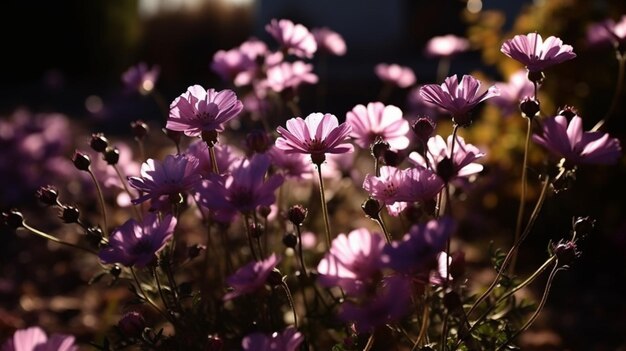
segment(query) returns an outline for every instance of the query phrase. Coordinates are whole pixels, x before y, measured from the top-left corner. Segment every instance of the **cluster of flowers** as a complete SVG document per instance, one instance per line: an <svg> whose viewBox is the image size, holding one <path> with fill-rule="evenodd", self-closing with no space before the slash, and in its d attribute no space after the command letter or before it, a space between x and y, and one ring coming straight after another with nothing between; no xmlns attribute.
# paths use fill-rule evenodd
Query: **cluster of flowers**
<svg viewBox="0 0 626 351"><path fill-rule="evenodd" d="M437 327L442 351L454 336L457 343L471 343L469 336L479 321L472 326L467 320L489 290L466 312L459 301L464 292L462 251L451 253L450 242L458 223L452 215L451 189L464 186L484 168L477 162L486 153L457 135L460 128L470 127L477 104L489 99L508 113L519 104L529 123L541 123L540 131L531 138L560 162L560 178L582 164L613 164L621 157L620 141L599 130L583 131L582 118L570 107L555 116L539 119L540 109L537 93L548 67L576 58L572 48L553 36L544 39L537 33L516 36L502 45L502 52L526 66L526 74L513 75L511 83L482 88L480 81L470 75L446 77L444 83L419 86L419 100L451 116L454 128L450 136L434 135L437 126L430 117L419 117L411 125L398 107L378 101L355 105L341 124L334 114L318 112L291 118L274 131L254 132L246 136L247 154L220 142L229 125L246 107L262 118L275 95L292 105L297 103L297 87L318 82L312 65L300 60L310 58L319 51L341 56L347 51L342 37L326 28L311 31L286 19L271 21L266 28L279 45L279 51L270 51L265 43L252 38L233 50L216 52L211 66L224 80L238 87L250 87L251 95L242 102L234 91L191 86L171 103L165 128L171 133L197 139L185 149L160 159L148 158L137 171L125 166L126 183L118 166L133 164L130 156L123 162L120 149L111 147L105 137L95 133L90 144L95 152L102 155L111 178L120 177L136 216L109 232L104 199L100 204L104 219L96 253L102 264L135 281L137 297L160 313L177 331L173 336L149 335L142 331L146 321L136 312L125 315L118 326L125 336L124 342L156 348L182 347L194 342L196 349L220 350L237 344L245 350L293 351L304 345L316 345L314 304L343 323L339 328L334 319L323 326L346 332L350 337L339 343L345 350L357 347L359 336L366 336L370 349L380 328L404 332L412 347L426 345L426 329ZM184 307L174 272L180 268L173 254L184 213L191 201L197 205L193 215L202 220L210 235L213 228L225 236L230 225L241 220L248 239L247 256L236 270L229 267L218 289L197 283L200 303ZM346 234L332 235L322 169L331 166L334 157L355 152L355 146L372 154L375 171L366 175L360 188L368 195L362 206L365 214L380 226L380 233L358 227ZM317 169L326 242L321 255L309 254L308 261L316 260L316 270L307 265L300 228L308 214L303 206L284 207L275 194L288 179L312 179ZM266 300L267 286L283 288L292 316L265 324L266 316L250 316L238 326L192 328L188 318L213 310L240 316L234 309L248 301L268 301L275 306L277 298ZM76 350L72 337L53 336L49 340L39 328L17 331L2 350ZM275 230L285 230L287 218L298 235L286 235L282 242L299 256L299 280L294 282L280 272L295 269L259 239L275 221ZM412 70L396 65L380 64L375 70L380 79L403 89L416 83ZM448 58L468 49L468 42L456 37L433 38L427 49L428 56ZM151 93L159 73L142 65L124 75L124 82L143 93ZM395 239L385 225L383 211L395 218L420 206L424 213L413 218L402 239ZM73 165L91 175L100 191L94 169L97 155L76 152ZM201 269L222 269L210 261L219 249L208 242L192 258L204 251L207 265ZM564 267L564 252L576 248L572 240L555 248L555 269ZM31 229L16 210L3 216L13 227ZM58 205L55 189L43 188L38 195L51 205ZM431 319L426 304L441 299L444 307ZM518 236L494 284L524 238ZM419 325L401 322L402 318L419 311ZM408 154L408 167L388 155L402 152ZM504 348L517 334L512 332L492 347ZM298 307L290 291L294 287L303 293ZM235 249L219 257L231 264ZM341 159L341 167L351 168L350 159ZM138 123L133 128L145 131L145 127ZM218 295L219 307L215 307L214 295ZM298 325L304 314L306 325ZM427 203L438 204L429 211ZM137 275L135 268L149 274ZM223 239L227 250L229 239Z"/></svg>

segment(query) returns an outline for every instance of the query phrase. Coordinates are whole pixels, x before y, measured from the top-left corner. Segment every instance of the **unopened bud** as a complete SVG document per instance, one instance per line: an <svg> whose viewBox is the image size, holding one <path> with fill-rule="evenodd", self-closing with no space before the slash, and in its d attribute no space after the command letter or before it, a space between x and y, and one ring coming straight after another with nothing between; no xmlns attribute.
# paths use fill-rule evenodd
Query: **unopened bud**
<svg viewBox="0 0 626 351"><path fill-rule="evenodd" d="M389 143L385 141L380 138L376 138L378 139L372 144L370 149L372 156L378 159L384 157L385 152L389 150L391 148L390 147Z"/></svg>
<svg viewBox="0 0 626 351"><path fill-rule="evenodd" d="M595 223L596 223L595 219L588 217L577 217L574 222L573 229L577 236L581 237L585 237L592 233L595 227Z"/></svg>
<svg viewBox="0 0 626 351"><path fill-rule="evenodd" d="M94 135L93 133L90 142L90 146L94 151L99 152L104 152L104 151L108 146L108 141L106 137L101 133L95 133Z"/></svg>
<svg viewBox="0 0 626 351"><path fill-rule="evenodd" d="M120 266L116 264L110 268L109 272L114 278L118 278L120 275L122 271L121 267Z"/></svg>
<svg viewBox="0 0 626 351"><path fill-rule="evenodd" d="M292 249L296 247L298 240L297 236L293 233L287 233L283 236L282 240L283 244L287 247L292 248Z"/></svg>
<svg viewBox="0 0 626 351"><path fill-rule="evenodd" d="M443 301L444 305L449 311L454 312L459 310L462 308L462 304L461 300L459 296L456 292L452 291L450 291L444 294Z"/></svg>
<svg viewBox="0 0 626 351"><path fill-rule="evenodd" d="M426 117L419 117L416 121L412 126L412 130L420 141L425 142L431 137L436 127L436 125L430 118Z"/></svg>
<svg viewBox="0 0 626 351"><path fill-rule="evenodd" d="M293 205L295 206L291 206L288 210L287 216L288 218L295 226L299 226L303 223L307 216L308 212L308 210L304 207L300 205Z"/></svg>
<svg viewBox="0 0 626 351"><path fill-rule="evenodd" d="M221 351L223 350L224 342L218 335L209 335L208 338L206 346L205 351Z"/></svg>
<svg viewBox="0 0 626 351"><path fill-rule="evenodd" d="M102 243L103 235L103 233L100 227L89 227L86 231L86 236L87 240L93 247L98 248L99 248Z"/></svg>
<svg viewBox="0 0 626 351"><path fill-rule="evenodd" d="M52 206L57 204L58 196L58 191L55 186L50 185L46 185L39 188L36 193L36 197L43 203L48 206Z"/></svg>
<svg viewBox="0 0 626 351"><path fill-rule="evenodd" d="M75 166L78 170L85 171L89 171L89 169L91 162L90 158L88 155L76 150L73 156L72 161Z"/></svg>
<svg viewBox="0 0 626 351"><path fill-rule="evenodd" d="M544 73L541 71L529 71L527 76L530 81L537 85L541 85L545 77Z"/></svg>
<svg viewBox="0 0 626 351"><path fill-rule="evenodd" d="M526 97L521 101L520 105L520 109L524 116L524 117L528 118L532 118L536 116L539 112L540 110L540 105L539 101L534 98L530 97Z"/></svg>
<svg viewBox="0 0 626 351"><path fill-rule="evenodd" d="M149 130L149 128L146 123L141 120L136 120L138 121L131 122L131 126L132 132L135 138L139 140L141 140L148 134Z"/></svg>
<svg viewBox="0 0 626 351"><path fill-rule="evenodd" d="M576 258L580 256L580 252L577 249L577 244L573 241L568 241L564 242L560 242L556 245L553 248L554 253L560 266L568 266L572 264Z"/></svg>
<svg viewBox="0 0 626 351"><path fill-rule="evenodd" d="M264 218L266 218L270 215L271 211L271 207L269 206L259 206L258 209L259 215Z"/></svg>
<svg viewBox="0 0 626 351"><path fill-rule="evenodd" d="M64 206L61 210L59 216L65 223L77 223L79 219L80 213L79 209L73 206Z"/></svg>
<svg viewBox="0 0 626 351"><path fill-rule="evenodd" d="M578 116L578 112L577 109L571 106L568 106L566 105L559 110L558 115L564 116L565 117L569 120L576 116Z"/></svg>
<svg viewBox="0 0 626 351"><path fill-rule="evenodd" d="M368 199L362 203L361 207L365 214L369 217L373 219L378 219L379 217L379 213L382 207L381 206L378 200L377 200L373 198Z"/></svg>
<svg viewBox="0 0 626 351"><path fill-rule="evenodd" d="M120 331L124 336L129 337L135 337L140 336L146 325L146 322L144 318L140 313L135 311L131 311L123 315L117 325Z"/></svg>
<svg viewBox="0 0 626 351"><path fill-rule="evenodd" d="M110 165L115 165L119 162L120 153L119 149L115 147L107 147L105 152L104 155L104 160Z"/></svg>
<svg viewBox="0 0 626 351"><path fill-rule="evenodd" d="M437 164L436 171L437 175L447 184L456 174L455 167L453 161L449 157L445 157Z"/></svg>
<svg viewBox="0 0 626 351"><path fill-rule="evenodd" d="M272 286L276 286L284 284L283 283L283 276L281 272L277 269L275 267L272 272L270 274L267 279L267 283Z"/></svg>
<svg viewBox="0 0 626 351"><path fill-rule="evenodd" d="M7 212L2 212L2 221L7 225L9 229L14 230L19 229L17 228L23 227L23 223L24 219L22 213L14 209L11 210Z"/></svg>

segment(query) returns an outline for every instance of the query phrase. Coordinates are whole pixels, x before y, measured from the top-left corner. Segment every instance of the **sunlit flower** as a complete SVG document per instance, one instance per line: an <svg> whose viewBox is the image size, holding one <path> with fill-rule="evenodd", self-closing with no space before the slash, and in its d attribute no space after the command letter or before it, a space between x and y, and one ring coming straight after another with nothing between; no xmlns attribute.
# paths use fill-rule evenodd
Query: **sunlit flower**
<svg viewBox="0 0 626 351"><path fill-rule="evenodd" d="M243 338L242 345L244 351L296 351L304 340L304 336L293 327L289 326L281 333L276 332L270 335L268 335L258 332L250 334Z"/></svg>
<svg viewBox="0 0 626 351"><path fill-rule="evenodd" d="M595 132L583 132L583 125L582 120L579 116L575 116L568 122L565 116L559 115L543 121L543 126L540 134L533 135L533 140L547 149L555 156L559 158L564 158L567 165L590 164L612 164L617 162L621 155L621 146L618 138L612 138L606 133L597 131Z"/></svg>
<svg viewBox="0 0 626 351"><path fill-rule="evenodd" d="M407 109L405 117L409 120L415 119L415 116L428 116L433 119L437 119L438 115L444 112L441 108L434 104L425 100L421 95L420 92L422 85L418 85L410 89L407 94L406 101Z"/></svg>
<svg viewBox="0 0 626 351"><path fill-rule="evenodd" d="M563 44L562 40L553 36L547 37L544 42L540 34L534 33L530 33L525 35L517 35L512 39L505 41L502 45L501 52L526 66L529 72L539 72L553 65L558 64L576 57L574 52L572 46Z"/></svg>
<svg viewBox="0 0 626 351"><path fill-rule="evenodd" d="M267 78L258 84L261 89L270 89L275 92L281 92L287 88L296 89L302 84L314 84L318 82L318 77L313 71L313 66L302 61L297 61L293 62L283 62L277 65L268 68L266 74Z"/></svg>
<svg viewBox="0 0 626 351"><path fill-rule="evenodd" d="M251 262L241 267L232 275L227 278L226 283L233 289L229 293L225 294L223 298L225 301L233 299L237 297L255 292L263 288L270 274L281 260L279 256L273 254L264 260Z"/></svg>
<svg viewBox="0 0 626 351"><path fill-rule="evenodd" d="M169 117L166 126L167 129L175 131L184 132L188 136L200 136L203 131L212 131L221 132L224 128L224 124L237 116L243 108L242 102L238 100L236 94L230 90L217 91L213 89L206 90L199 85L189 86L186 92L179 96L171 103Z"/></svg>
<svg viewBox="0 0 626 351"><path fill-rule="evenodd" d="M238 86L249 84L257 67L256 62L239 48L234 48L228 51L220 50L215 53L211 64L211 68L215 73L219 75L221 79L227 82L232 82Z"/></svg>
<svg viewBox="0 0 626 351"><path fill-rule="evenodd" d="M611 45L615 47L626 44L626 15L623 15L617 23L611 19L596 23L590 25L587 30L587 41L588 45L594 47L607 46Z"/></svg>
<svg viewBox="0 0 626 351"><path fill-rule="evenodd" d="M344 56L347 50L346 45L344 40L341 35L337 33L326 27L321 28L315 28L311 31L317 43L318 50L326 52L333 55L340 56Z"/></svg>
<svg viewBox="0 0 626 351"><path fill-rule="evenodd" d="M426 56L433 57L449 57L459 53L467 51L469 48L469 42L467 39L450 34L442 36L437 36L432 38L428 41L426 46L425 51Z"/></svg>
<svg viewBox="0 0 626 351"><path fill-rule="evenodd" d="M350 144L346 142L351 131L351 127L346 123L339 124L337 118L333 114L312 113L304 119L298 117L289 119L286 123L287 129L279 126L277 130L280 136L276 141L275 146L289 153L297 153L310 154L313 162L319 164L324 161L326 153L339 153L352 152L355 148Z"/></svg>
<svg viewBox="0 0 626 351"><path fill-rule="evenodd" d="M144 216L142 223L139 223L132 218L112 232L107 245L103 247L99 253L99 257L103 263L111 264L118 263L130 267L135 266L139 268L145 267L155 259L156 253L163 249L166 243L173 235L174 229L177 223L176 218L169 214L165 216L160 221L158 215L153 213Z"/></svg>
<svg viewBox="0 0 626 351"><path fill-rule="evenodd" d="M500 94L494 85L486 91L480 93L480 81L473 77L468 75L464 75L459 83L457 76L454 75L446 78L444 83L440 85L434 84L430 84L423 86L420 90L420 94L424 100L440 107L450 113L454 122L459 125L464 126L471 123L470 111L473 110L480 102Z"/></svg>
<svg viewBox="0 0 626 351"><path fill-rule="evenodd" d="M135 91L145 95L151 92L154 88L160 73L160 69L159 66L155 65L150 69L146 63L143 62L131 67L122 74L122 81L124 84L126 89L131 92Z"/></svg>
<svg viewBox="0 0 626 351"><path fill-rule="evenodd" d="M286 19L279 19L281 20L272 19L270 23L265 28L271 35L287 53L295 55L299 57L307 58L311 58L317 49L317 44L313 36L306 27L301 24L295 24L291 21Z"/></svg>
<svg viewBox="0 0 626 351"><path fill-rule="evenodd" d="M416 83L416 79L415 74L411 68L405 66L401 66L397 64L391 64L381 63L375 66L375 72L379 79L380 79L384 82L397 86L401 88L406 88Z"/></svg>
<svg viewBox="0 0 626 351"><path fill-rule="evenodd" d="M49 338L46 334L39 326L17 330L2 346L2 351L76 351L79 349L75 344L75 340L74 336L61 334L52 334Z"/></svg>
<svg viewBox="0 0 626 351"><path fill-rule="evenodd" d="M507 83L496 83L495 86L500 92L500 96L495 96L488 101L490 103L500 108L504 116L510 115L519 110L519 106L522 99L526 97L532 97L534 94L534 87L531 81L527 80L527 72L520 70L510 76Z"/></svg>
<svg viewBox="0 0 626 351"><path fill-rule="evenodd" d="M294 154L289 154L285 151L274 146L267 152L267 153L270 158L272 165L276 167L278 172L287 178L298 179L310 179L312 176L311 162L310 158L303 154L298 153Z"/></svg>
<svg viewBox="0 0 626 351"><path fill-rule="evenodd" d="M474 162L485 155L478 148L471 144L466 144L462 137L457 135L454 150L453 164L454 178L468 177L483 170L483 165ZM423 167L429 167L435 170L441 161L445 158L449 159L452 145L452 135L448 136L447 143L440 135L436 135L428 140L427 144L428 152L427 154L428 162L418 152L412 152L409 156L409 161L414 164Z"/></svg>
<svg viewBox="0 0 626 351"><path fill-rule="evenodd" d="M351 136L355 138L355 142L362 148L369 149L371 145L379 139L388 143L391 148L395 150L405 149L409 144L409 138L406 136L410 129L408 121L403 118L403 113L398 107L391 105L386 106L380 102L371 102L366 106L359 104L346 114L346 122L351 126L352 130Z"/></svg>

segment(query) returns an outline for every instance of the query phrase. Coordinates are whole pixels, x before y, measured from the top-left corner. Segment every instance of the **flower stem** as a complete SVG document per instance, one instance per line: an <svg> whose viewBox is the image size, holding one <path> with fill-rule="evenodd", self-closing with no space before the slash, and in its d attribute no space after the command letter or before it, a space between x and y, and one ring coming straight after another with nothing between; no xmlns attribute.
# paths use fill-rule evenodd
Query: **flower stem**
<svg viewBox="0 0 626 351"><path fill-rule="evenodd" d="M87 171L96 187L102 212L103 218L103 232L105 237L108 237L107 224L107 216L106 207L105 205L103 193L101 189L100 185L90 167Z"/></svg>
<svg viewBox="0 0 626 351"><path fill-rule="evenodd" d="M324 221L325 227L325 231L327 246L329 250L331 246L331 236L330 231L331 233L329 221L328 212L325 196L324 184L322 174L321 167L321 163L316 165L318 172L320 193L321 203Z"/></svg>
<svg viewBox="0 0 626 351"><path fill-rule="evenodd" d="M166 318L166 319L174 324L174 322L169 314L166 313L160 308L158 306L147 294L143 288L141 283L133 267L130 267L131 272L135 282L138 288L142 295L141 297L152 307L160 314Z"/></svg>
<svg viewBox="0 0 626 351"><path fill-rule="evenodd" d="M385 238L388 244L389 244L392 242L392 238L390 234L387 229L381 214L380 212L375 220L379 225L385 236Z"/></svg>
<svg viewBox="0 0 626 351"><path fill-rule="evenodd" d="M624 77L626 69L626 55L619 52L617 53L618 67L617 84L613 98L609 109L605 115L591 130L593 132L600 130L606 123L613 113L617 107L621 93L622 94Z"/></svg>
<svg viewBox="0 0 626 351"><path fill-rule="evenodd" d="M363 351L370 351L374 345L375 338L375 334L373 331L371 335L370 335L364 348Z"/></svg>
<svg viewBox="0 0 626 351"><path fill-rule="evenodd" d="M294 319L294 324L295 328L298 328L298 319L297 315L293 298L289 288L286 282L283 281L281 285L281 286L285 292L286 296L287 296L288 302L292 310L293 315Z"/></svg>
<svg viewBox="0 0 626 351"><path fill-rule="evenodd" d="M246 214L244 217L244 224L251 253L255 261L259 261L259 259L254 248L254 246L252 238L252 234L250 230L249 223L249 216Z"/></svg>
<svg viewBox="0 0 626 351"><path fill-rule="evenodd" d="M304 276L307 280L308 282L308 272L307 272L303 256L302 239L301 234L301 230L299 225L296 225L296 231L298 238L298 254L301 267Z"/></svg>
<svg viewBox="0 0 626 351"><path fill-rule="evenodd" d="M131 193L126 181L117 165L112 165L112 166L116 172L121 183L122 183L123 187L128 195L132 200L133 196L132 193ZM132 205L132 206L134 214L135 214L137 218L141 221L143 221L142 216L138 209L137 208L138 205Z"/></svg>
<svg viewBox="0 0 626 351"><path fill-rule="evenodd" d="M22 223L23 227L32 233L51 241L64 245L85 251L98 256L98 253L88 248L64 241L58 238L37 229L28 225L24 220Z"/></svg>
<svg viewBox="0 0 626 351"><path fill-rule="evenodd" d="M219 174L219 169L217 163L216 157L215 150L214 146L209 146L209 156L210 156L212 172L216 174Z"/></svg>

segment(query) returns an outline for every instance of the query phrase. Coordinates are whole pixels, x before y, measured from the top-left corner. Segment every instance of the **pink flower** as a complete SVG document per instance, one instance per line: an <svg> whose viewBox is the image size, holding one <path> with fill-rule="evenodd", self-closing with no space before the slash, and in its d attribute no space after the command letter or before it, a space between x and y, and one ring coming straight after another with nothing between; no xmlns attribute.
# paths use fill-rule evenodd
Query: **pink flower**
<svg viewBox="0 0 626 351"><path fill-rule="evenodd" d="M251 262L241 267L232 275L227 278L227 283L233 290L225 295L223 299L226 301L231 300L237 297L255 292L264 287L269 276L281 259L273 253L271 256L264 260Z"/></svg>
<svg viewBox="0 0 626 351"><path fill-rule="evenodd" d="M371 197L386 205L388 210L391 215L396 216L405 208L408 202L422 202L431 199L440 192L445 183L438 176L428 169L420 167L401 170L397 168L383 165L380 169L380 176L376 177L368 174L363 184L363 188L369 193Z"/></svg>
<svg viewBox="0 0 626 351"><path fill-rule="evenodd" d="M313 68L312 64L307 64L302 61L297 61L293 62L283 62L267 69L267 78L259 83L259 89L270 89L277 93L289 88L296 89L302 84L314 84L318 82L318 77L312 72Z"/></svg>
<svg viewBox="0 0 626 351"><path fill-rule="evenodd" d="M533 135L533 140L547 149L555 156L559 158L564 158L567 164L571 166L581 164L611 164L616 163L621 156L621 146L619 140L615 138L611 138L607 133L599 132L583 132L583 126L582 119L578 116L574 116L568 124L567 117L559 115L545 120L544 119L541 134L537 134Z"/></svg>
<svg viewBox="0 0 626 351"><path fill-rule="evenodd" d="M599 23L595 23L589 26L587 30L587 42L589 46L596 47L607 46L611 45L617 47L626 43L626 15L623 15L617 23L611 19L608 19Z"/></svg>
<svg viewBox="0 0 626 351"><path fill-rule="evenodd" d="M351 131L351 126L343 122L340 126L337 119L333 114L312 113L303 120L301 117L291 118L286 122L287 130L280 125L277 130L280 136L275 143L276 147L283 150L287 153L295 153L310 154L313 162L316 164L320 164L324 161L326 153L342 153L351 152L355 149L352 145L346 142Z"/></svg>
<svg viewBox="0 0 626 351"><path fill-rule="evenodd" d="M78 348L75 344L75 340L74 336L59 334L53 334L48 338L44 331L40 327L36 326L31 328L16 330L12 337L5 342L2 347L1 351L78 351Z"/></svg>
<svg viewBox="0 0 626 351"><path fill-rule="evenodd" d="M414 73L412 69L408 67L394 64L379 63L375 68L375 72L379 79L380 79L384 82L397 86L401 88L406 88L412 85L416 82L416 78Z"/></svg>
<svg viewBox="0 0 626 351"><path fill-rule="evenodd" d="M507 83L496 83L495 86L500 92L500 96L495 96L489 100L490 103L498 107L502 110L503 115L508 116L519 110L519 106L522 99L534 96L534 85L527 77L527 72L520 70L510 76Z"/></svg>
<svg viewBox="0 0 626 351"><path fill-rule="evenodd" d="M122 80L128 92L133 92L135 91L145 95L151 92L154 88L160 73L160 68L156 65L149 69L146 63L142 62L130 68L122 74Z"/></svg>
<svg viewBox="0 0 626 351"><path fill-rule="evenodd" d="M563 44L562 40L553 36L548 37L544 42L540 34L534 33L530 33L525 35L517 35L512 39L505 41L502 45L501 52L526 66L529 72L539 72L553 65L558 64L576 57L574 52L572 46Z"/></svg>
<svg viewBox="0 0 626 351"><path fill-rule="evenodd" d="M471 144L466 144L462 137L458 136L455 143L453 162L454 170L455 174L453 178L463 178L481 172L483 168L482 165L474 162L485 155L479 149ZM418 152L412 152L409 156L409 161L414 164L423 167L429 167L436 170L439 163L445 158L450 158L450 154L452 143L452 135L447 137L447 144L439 134L430 138L427 143L428 151L427 156L428 162Z"/></svg>
<svg viewBox="0 0 626 351"><path fill-rule="evenodd" d="M490 87L487 91L479 93L480 85L480 81L473 77L468 75L464 75L459 83L457 76L453 75L445 79L444 83L440 85L430 84L423 86L420 90L420 94L424 100L442 108L450 113L454 122L459 125L464 126L471 124L470 112L481 102L492 97L499 95L499 92L495 86Z"/></svg>
<svg viewBox="0 0 626 351"><path fill-rule="evenodd" d="M266 179L265 176L270 164L269 156L262 154L256 154L249 160L245 159L237 166L233 167L230 174L222 176L210 174L208 178L201 183L197 190L200 197L200 203L204 206L215 211L222 211L228 213L236 212L247 213L254 211L259 206L271 206L275 201L274 191L283 183L283 177L280 175L273 175Z"/></svg>
<svg viewBox="0 0 626 351"><path fill-rule="evenodd" d="M267 335L259 332L253 333L243 338L242 345L244 351L297 351L304 338L304 336L293 327L289 326L281 333L276 332L270 335Z"/></svg>
<svg viewBox="0 0 626 351"><path fill-rule="evenodd" d="M220 50L215 53L211 64L211 68L215 73L219 75L221 79L227 82L233 82L237 86L249 84L257 68L256 62L239 48L235 48L227 51Z"/></svg>
<svg viewBox="0 0 626 351"><path fill-rule="evenodd" d="M223 124L234 118L240 113L243 108L242 102L238 100L234 92L230 90L217 91L213 89L206 90L199 85L189 86L186 92L175 99L170 106L170 112L166 127L167 129L175 131L184 132L188 136L200 136L203 131L214 131L221 132L224 128Z"/></svg>
<svg viewBox="0 0 626 351"><path fill-rule="evenodd" d="M143 195L136 199L131 200L135 205L151 199L151 209L167 210L170 209L172 204L177 202L180 196L188 192L201 180L201 176L197 171L199 160L192 156L180 155L168 155L162 163L153 159L148 159L141 167L141 177L130 177L128 180L130 186L140 191Z"/></svg>
<svg viewBox="0 0 626 351"><path fill-rule="evenodd" d="M351 126L352 130L351 136L355 138L355 142L362 148L369 149L372 144L379 139L387 142L392 149L397 150L405 149L409 144L409 138L406 136L410 129L408 121L403 118L402 112L398 107L391 105L386 106L380 102L372 102L365 106L361 104L357 105L350 111L346 115L346 122Z"/></svg>
<svg viewBox="0 0 626 351"><path fill-rule="evenodd" d="M317 49L317 44L313 36L306 27L300 24L295 24L291 21L286 19L277 20L273 18L270 23L265 28L271 35L287 53L295 55L299 57L307 58L311 58Z"/></svg>
<svg viewBox="0 0 626 351"><path fill-rule="evenodd" d="M326 27L321 28L315 28L311 31L315 39L319 50L333 55L340 56L344 56L347 50L346 45L344 40L341 35L333 31Z"/></svg>
<svg viewBox="0 0 626 351"><path fill-rule="evenodd" d="M272 165L276 167L278 172L287 178L298 179L309 179L312 177L311 160L303 154L289 154L285 151L273 146L267 153L271 160Z"/></svg>
<svg viewBox="0 0 626 351"><path fill-rule="evenodd" d="M209 174L213 173L212 168L210 155L207 144L199 139L198 141L191 143L188 147L187 154L198 159L198 164L196 172L204 178L208 177ZM233 166L241 162L242 156L231 147L225 144L216 144L214 147L216 157L216 161L220 174L228 173Z"/></svg>
<svg viewBox="0 0 626 351"><path fill-rule="evenodd" d="M422 86L420 85L411 88L407 94L407 105L408 111L406 115L409 120L413 119L412 116L428 116L432 118L432 119L436 119L439 114L444 112L441 108L434 104L425 100L420 93Z"/></svg>
<svg viewBox="0 0 626 351"><path fill-rule="evenodd" d="M319 276L318 281L323 285L329 287L338 286L344 289L347 294L357 294L361 292L371 285L376 283L377 275L382 267L380 259L385 243L381 234L373 233L364 228L351 231L348 235L342 234L338 235L333 241L330 249L324 258L319 263L317 269Z"/></svg>
<svg viewBox="0 0 626 351"><path fill-rule="evenodd" d="M467 51L469 48L469 42L467 39L450 34L442 36L437 36L432 38L428 41L426 46L425 51L426 56L431 57L449 57L459 53Z"/></svg>
<svg viewBox="0 0 626 351"><path fill-rule="evenodd" d="M130 219L112 233L106 246L101 249L99 256L102 262L108 264L119 263L128 267L135 266L139 268L145 267L155 259L155 254L164 248L165 244L172 236L177 223L176 218L168 214L161 221L156 214L152 213L145 216L142 223L138 223L134 219Z"/></svg>

